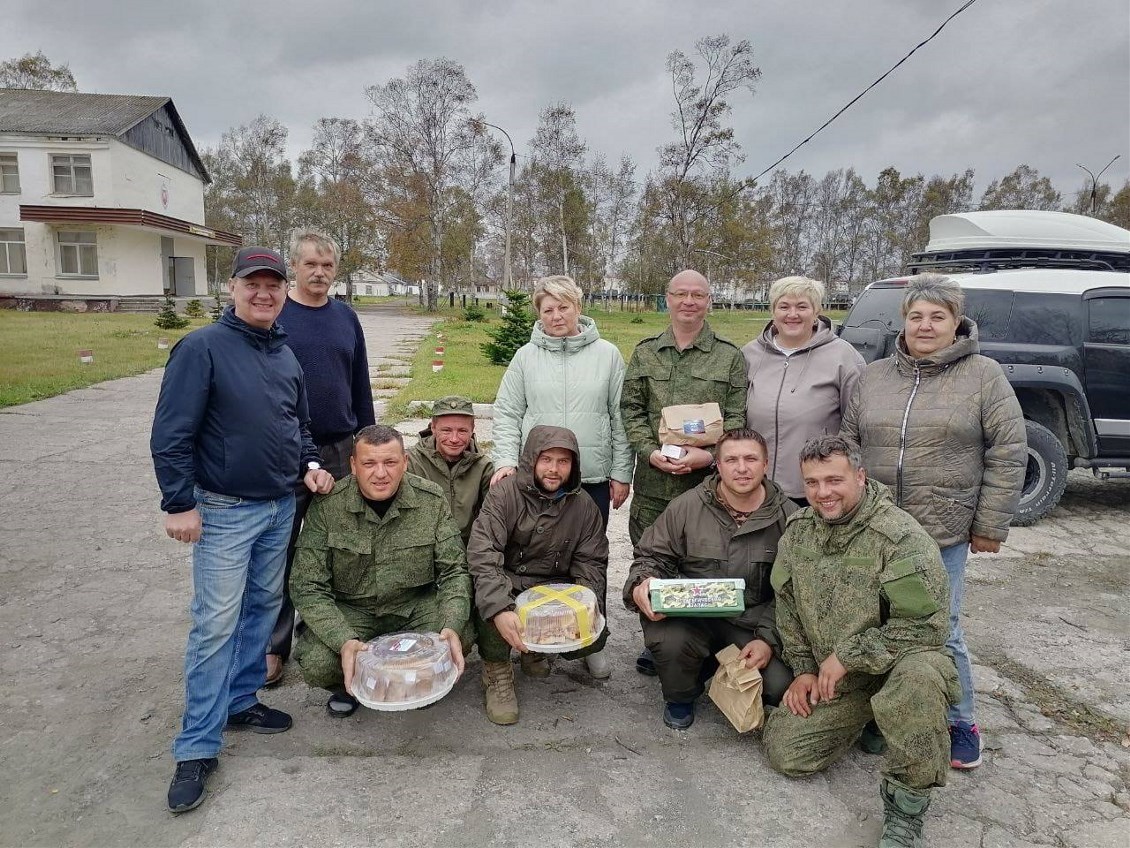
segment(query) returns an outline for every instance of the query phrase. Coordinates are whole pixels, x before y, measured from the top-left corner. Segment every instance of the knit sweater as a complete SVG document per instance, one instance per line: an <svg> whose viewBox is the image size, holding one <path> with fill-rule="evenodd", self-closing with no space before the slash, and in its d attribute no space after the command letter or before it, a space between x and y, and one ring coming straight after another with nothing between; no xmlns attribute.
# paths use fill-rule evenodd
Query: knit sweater
<svg viewBox="0 0 1130 848"><path fill-rule="evenodd" d="M355 312L344 303L332 299L320 307L306 306L288 297L278 319L278 324L285 329L288 344L302 367L311 418L310 433L319 445L337 441L375 422L372 394L364 336Z"/></svg>

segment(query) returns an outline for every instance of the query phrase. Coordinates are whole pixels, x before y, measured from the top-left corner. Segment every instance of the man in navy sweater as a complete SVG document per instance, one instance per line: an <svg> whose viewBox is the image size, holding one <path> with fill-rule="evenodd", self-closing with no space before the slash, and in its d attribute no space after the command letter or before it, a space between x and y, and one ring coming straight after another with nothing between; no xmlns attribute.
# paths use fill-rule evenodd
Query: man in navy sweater
<svg viewBox="0 0 1130 848"><path fill-rule="evenodd" d="M278 319L287 335L287 343L303 369L311 418L310 431L319 451L321 465L338 480L350 474L349 462L355 432L375 423L374 410L364 335L356 315L350 306L329 297L340 258L340 249L334 238L316 230L294 230L290 242L290 264L296 280ZM291 654L295 612L289 593L289 581L298 533L313 496L300 485L296 491L296 509L287 554L284 599L267 648L267 686L274 685L283 677L283 665Z"/></svg>
<svg viewBox="0 0 1130 848"><path fill-rule="evenodd" d="M256 692L265 682L264 649L281 604L286 550L294 512L294 488L301 480L309 491L330 492L335 479L319 465L319 455L308 430L309 417L302 371L276 321L286 295L286 269L280 254L258 246L238 251L229 285L232 302L217 323L188 334L170 352L156 408L150 447L162 496L166 532L172 539L194 545L192 620L185 657L185 706L181 730L172 745L176 768L168 793L168 807L174 814L193 809L203 801L205 779L216 768L224 729L248 729L261 733L280 733L291 727L291 716L259 703Z"/></svg>

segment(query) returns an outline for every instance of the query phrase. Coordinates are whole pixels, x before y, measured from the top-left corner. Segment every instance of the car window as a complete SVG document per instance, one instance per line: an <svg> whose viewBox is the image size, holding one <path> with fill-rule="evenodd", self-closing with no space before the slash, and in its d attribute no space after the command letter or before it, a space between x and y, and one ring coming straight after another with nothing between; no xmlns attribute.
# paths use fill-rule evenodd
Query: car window
<svg viewBox="0 0 1130 848"><path fill-rule="evenodd" d="M1130 345L1130 297L1111 297L1107 298L1094 298L1089 301L1089 314L1088 341L1093 343Z"/></svg>
<svg viewBox="0 0 1130 848"><path fill-rule="evenodd" d="M883 288L868 288L860 294L844 323L844 327L883 326L898 331L902 326L902 318L900 313L901 303L906 290L905 287Z"/></svg>
<svg viewBox="0 0 1130 848"><path fill-rule="evenodd" d="M1013 304L1013 293L1006 291L990 291L965 289L965 314L977 324L979 339L987 341L1007 340Z"/></svg>
<svg viewBox="0 0 1130 848"><path fill-rule="evenodd" d="M1078 295L1026 292L1014 298L1008 341L1039 345L1064 346L1077 346L1082 344L1083 326L1082 301Z"/></svg>

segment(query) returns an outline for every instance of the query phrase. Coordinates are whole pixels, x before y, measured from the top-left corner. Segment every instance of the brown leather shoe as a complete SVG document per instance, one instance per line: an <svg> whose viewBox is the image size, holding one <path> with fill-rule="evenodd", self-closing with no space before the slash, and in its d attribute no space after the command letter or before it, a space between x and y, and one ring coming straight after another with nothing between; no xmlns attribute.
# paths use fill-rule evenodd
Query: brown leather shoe
<svg viewBox="0 0 1130 848"><path fill-rule="evenodd" d="M279 655L271 654L266 654L267 672L264 687L271 687L277 685L282 679L284 675L284 664L282 659Z"/></svg>

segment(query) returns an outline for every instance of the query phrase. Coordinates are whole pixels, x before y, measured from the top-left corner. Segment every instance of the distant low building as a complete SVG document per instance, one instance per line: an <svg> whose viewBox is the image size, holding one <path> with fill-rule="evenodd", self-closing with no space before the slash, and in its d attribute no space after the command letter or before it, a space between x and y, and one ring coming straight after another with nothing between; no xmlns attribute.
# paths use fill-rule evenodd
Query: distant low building
<svg viewBox="0 0 1130 848"><path fill-rule="evenodd" d="M203 189L210 178L171 99L159 97L0 89L0 293L102 296L175 294L182 297L207 294L205 245L241 246L240 236L204 226Z"/></svg>

